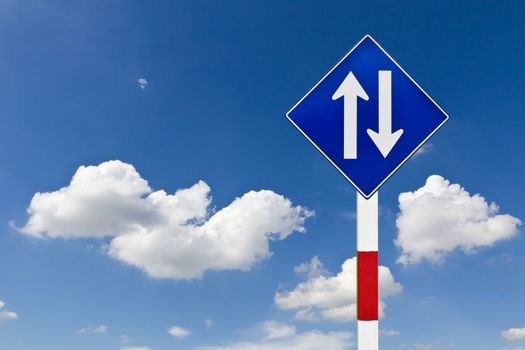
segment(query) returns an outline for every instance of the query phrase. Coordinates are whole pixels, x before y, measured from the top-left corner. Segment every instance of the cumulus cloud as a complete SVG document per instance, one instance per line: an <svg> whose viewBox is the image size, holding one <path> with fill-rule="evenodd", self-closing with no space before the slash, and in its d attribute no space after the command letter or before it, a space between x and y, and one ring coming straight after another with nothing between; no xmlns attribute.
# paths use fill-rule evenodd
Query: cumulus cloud
<svg viewBox="0 0 525 350"><path fill-rule="evenodd" d="M138 84L141 89L141 90L145 90L146 86L147 88L148 82L145 78L139 78L137 81Z"/></svg>
<svg viewBox="0 0 525 350"><path fill-rule="evenodd" d="M79 334L106 334L109 328L105 325L101 324L99 325L91 325L84 327L80 329L75 333Z"/></svg>
<svg viewBox="0 0 525 350"><path fill-rule="evenodd" d="M8 310L4 310L5 302L4 302L0 300L0 323L11 320L16 320L19 318L18 317L17 313Z"/></svg>
<svg viewBox="0 0 525 350"><path fill-rule="evenodd" d="M298 333L294 326L272 321L261 324L261 339L253 341L241 342L234 343L222 346L209 346L201 347L200 350L316 350L320 349L341 350L346 350L353 348L352 333L348 332L324 332L316 330Z"/></svg>
<svg viewBox="0 0 525 350"><path fill-rule="evenodd" d="M432 175L427 180L424 186L413 192L400 193L399 199L400 212L396 221L398 233L395 243L401 250L401 255L397 262L404 264L416 263L424 259L436 264L442 263L447 254L457 249L467 253L475 252L477 248L490 246L500 241L509 239L517 235L520 220L508 214L498 214L499 208L494 202L489 204L480 194L471 195L458 184L452 184L441 176Z"/></svg>
<svg viewBox="0 0 525 350"><path fill-rule="evenodd" d="M344 322L353 321L356 317L356 258L347 259L342 265L341 270L336 276L328 274L316 256L311 261L307 279L290 291L279 292L275 293L274 301L279 308L286 310L296 310L295 318L307 321L314 321L322 319ZM379 314L383 317L385 305L384 299L401 292L402 288L401 284L395 281L393 276L387 267L379 266L378 274L379 282ZM295 269L302 272L306 269L303 264Z"/></svg>
<svg viewBox="0 0 525 350"><path fill-rule="evenodd" d="M269 190L251 191L236 199L226 207L216 212L211 209L210 187L202 180L189 188L181 189L170 195L163 190L153 191L132 165L116 160L102 163L97 166L80 166L68 186L53 192L35 193L28 208L29 220L19 231L36 237L67 238L94 237L111 237L107 252L114 258L143 270L152 277L160 278L187 279L199 278L206 270L224 270L235 269L247 271L256 263L272 256L268 243L273 240L282 240L295 232L305 232L304 221L314 213L300 206L293 206L290 200Z"/></svg>
<svg viewBox="0 0 525 350"><path fill-rule="evenodd" d="M510 329L502 331L501 333L501 337L506 340L511 341L525 340L525 328L510 328Z"/></svg>
<svg viewBox="0 0 525 350"><path fill-rule="evenodd" d="M181 327L176 326L172 326L168 331L169 334L177 338L178 339L183 339L190 335L191 333L189 330Z"/></svg>

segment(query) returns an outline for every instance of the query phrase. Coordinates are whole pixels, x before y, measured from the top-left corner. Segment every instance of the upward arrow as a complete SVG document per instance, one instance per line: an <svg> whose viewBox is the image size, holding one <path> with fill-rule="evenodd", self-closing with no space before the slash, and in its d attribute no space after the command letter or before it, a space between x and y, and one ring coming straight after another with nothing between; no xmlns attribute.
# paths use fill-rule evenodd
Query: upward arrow
<svg viewBox="0 0 525 350"><path fill-rule="evenodd" d="M385 158L386 158L403 133L403 129L400 129L393 133L392 132L391 91L391 71L379 71L379 106L378 110L379 114L379 133L368 128L367 132L383 156Z"/></svg>
<svg viewBox="0 0 525 350"><path fill-rule="evenodd" d="M344 96L344 159L357 159L357 100L359 97L365 100L370 99L352 72L349 73L335 92L332 97L334 101Z"/></svg>

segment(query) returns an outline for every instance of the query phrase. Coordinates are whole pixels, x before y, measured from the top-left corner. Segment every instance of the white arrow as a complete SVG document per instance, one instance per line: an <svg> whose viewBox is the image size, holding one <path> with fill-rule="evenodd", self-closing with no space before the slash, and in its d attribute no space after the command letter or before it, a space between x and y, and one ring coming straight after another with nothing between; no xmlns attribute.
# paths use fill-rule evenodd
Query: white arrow
<svg viewBox="0 0 525 350"><path fill-rule="evenodd" d="M383 156L385 158L386 158L403 133L403 129L400 129L393 133L392 132L392 117L391 108L392 104L391 89L391 71L379 71L379 133L368 128L367 132Z"/></svg>
<svg viewBox="0 0 525 350"><path fill-rule="evenodd" d="M370 99L352 72L350 72L343 81L331 98L334 100L344 97L344 159L357 159L357 98L359 97L365 100Z"/></svg>

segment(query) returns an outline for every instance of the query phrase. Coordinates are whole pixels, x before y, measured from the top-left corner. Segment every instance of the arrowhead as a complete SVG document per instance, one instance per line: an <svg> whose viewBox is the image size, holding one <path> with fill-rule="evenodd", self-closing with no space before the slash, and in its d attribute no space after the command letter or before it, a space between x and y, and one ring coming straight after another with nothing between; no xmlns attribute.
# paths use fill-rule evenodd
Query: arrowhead
<svg viewBox="0 0 525 350"><path fill-rule="evenodd" d="M343 96L348 95L354 95L368 101L369 97L368 96L352 72L349 73L332 96L332 99L335 100Z"/></svg>
<svg viewBox="0 0 525 350"><path fill-rule="evenodd" d="M385 159L386 158L399 139L403 133L403 129L400 129L393 133L378 133L368 128L367 132L370 137L381 153Z"/></svg>

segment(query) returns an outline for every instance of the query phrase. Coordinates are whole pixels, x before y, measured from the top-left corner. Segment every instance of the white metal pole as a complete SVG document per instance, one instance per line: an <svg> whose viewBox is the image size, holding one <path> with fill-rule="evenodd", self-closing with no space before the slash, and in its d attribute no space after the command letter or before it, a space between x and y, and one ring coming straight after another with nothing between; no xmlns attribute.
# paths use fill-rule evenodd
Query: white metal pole
<svg viewBox="0 0 525 350"><path fill-rule="evenodd" d="M378 307L378 194L377 192L367 200L362 195L357 192L357 304L357 350L378 350L379 344Z"/></svg>

